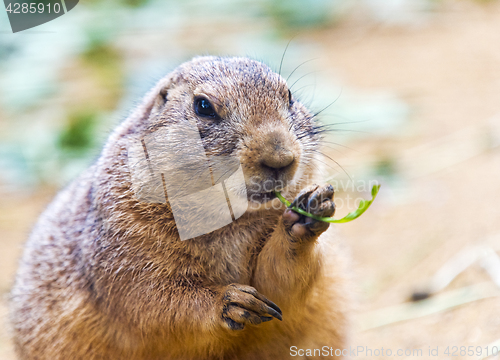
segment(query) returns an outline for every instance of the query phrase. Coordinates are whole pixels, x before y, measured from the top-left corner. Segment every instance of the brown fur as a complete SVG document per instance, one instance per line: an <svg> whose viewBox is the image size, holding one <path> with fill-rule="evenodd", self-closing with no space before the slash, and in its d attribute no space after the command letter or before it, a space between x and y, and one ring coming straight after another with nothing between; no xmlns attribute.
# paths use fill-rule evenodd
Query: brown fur
<svg viewBox="0 0 500 360"><path fill-rule="evenodd" d="M343 267L344 257L327 233L317 237L326 228L308 230L290 214L285 218L277 200L251 203L254 208L228 226L194 239L180 241L169 205L138 202L132 190L127 157L126 138L142 135L195 116L192 97L202 94L211 100L222 120L197 119L207 154L215 155L229 153L238 157L243 167L250 195L258 193L255 183L279 188L277 180L293 182L297 190L305 187L318 166L316 155L320 140L313 117L305 107L294 99L289 103L287 83L263 64L244 58L201 57L185 63L158 83L133 113L112 133L97 162L58 195L40 218L26 246L12 293L11 318L16 349L20 359L150 360L163 359L285 359L290 357L290 348L345 347L348 329L346 287ZM237 289L241 285L251 286L282 309L283 319L253 324L238 316L233 300L243 294ZM291 166L276 172L262 166L262 161L279 166L286 151L292 151L295 160ZM225 316L233 316L244 325L244 330L233 330ZM296 195L291 187L282 191L289 199Z"/></svg>

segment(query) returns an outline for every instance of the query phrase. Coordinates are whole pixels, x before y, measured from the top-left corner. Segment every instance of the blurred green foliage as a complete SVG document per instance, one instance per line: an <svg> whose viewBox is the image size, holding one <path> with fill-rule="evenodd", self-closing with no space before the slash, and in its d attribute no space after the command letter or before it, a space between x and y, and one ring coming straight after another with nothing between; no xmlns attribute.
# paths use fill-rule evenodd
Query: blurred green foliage
<svg viewBox="0 0 500 360"><path fill-rule="evenodd" d="M130 6L133 7L137 7L145 5L149 0L123 0L124 5Z"/></svg>
<svg viewBox="0 0 500 360"><path fill-rule="evenodd" d="M389 178L393 177L394 176L398 173L396 164L395 159L388 157L384 157L379 160L375 166L375 174L380 177Z"/></svg>
<svg viewBox="0 0 500 360"><path fill-rule="evenodd" d="M122 57L118 50L108 43L98 40L94 40L89 45L82 53L80 57L83 61L83 64L90 68L92 75L97 82L97 86L104 89L107 95L105 99L99 99L98 104L89 104L107 110L114 110L123 94L124 84L124 76L122 68Z"/></svg>
<svg viewBox="0 0 500 360"><path fill-rule="evenodd" d="M291 29L311 28L324 26L333 23L340 15L342 10L347 4L346 0L271 0L266 3L266 9L280 27Z"/></svg>
<svg viewBox="0 0 500 360"><path fill-rule="evenodd" d="M88 109L83 110L71 113L68 117L67 122L59 134L58 144L61 150L76 153L83 153L91 148L96 144L94 134L98 117L96 112Z"/></svg>
<svg viewBox="0 0 500 360"><path fill-rule="evenodd" d="M277 71L286 45L291 38L290 34L313 28L327 30L347 13L354 2L347 0L219 0L208 3L201 0L83 0L68 14L35 29L31 34L10 34L6 13L0 13L6 21L0 21L0 30L8 35L0 37L0 124L5 131L0 134L0 187L7 183L12 185L50 183L62 185L75 176L95 158L107 134L118 119L123 119L137 100L162 76L183 61L200 54L249 56L267 63ZM336 128L335 137L365 136L367 130L374 134L388 135L389 130L398 132L408 115L407 105L395 97L370 93L361 95L345 90L333 108L340 117L328 117L325 112L322 121ZM314 110L323 108L339 95L338 89L329 77L311 75L311 62L299 68L290 79L290 84L298 83L293 93ZM319 44L293 41L285 56L281 73L287 77L300 63L306 63L317 55ZM345 118L350 121L347 132L337 129L338 118ZM436 0L399 0L404 2Z"/></svg>
<svg viewBox="0 0 500 360"><path fill-rule="evenodd" d="M109 2L107 3L113 2L116 7L124 6L131 7L138 7L146 5L151 0L86 0L84 4L88 4L93 5L105 2Z"/></svg>

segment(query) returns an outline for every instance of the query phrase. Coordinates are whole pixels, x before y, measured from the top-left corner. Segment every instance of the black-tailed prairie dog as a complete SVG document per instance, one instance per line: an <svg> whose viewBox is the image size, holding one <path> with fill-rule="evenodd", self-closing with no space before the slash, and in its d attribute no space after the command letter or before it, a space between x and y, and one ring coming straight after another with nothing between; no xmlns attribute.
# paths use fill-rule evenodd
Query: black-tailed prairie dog
<svg viewBox="0 0 500 360"><path fill-rule="evenodd" d="M304 208L322 217L334 214L333 190L330 185L311 185L321 164L318 159L322 131L314 115L292 95L284 79L262 63L244 58L198 57L183 64L160 81L144 98L141 104L111 134L97 161L77 179L60 192L38 221L26 245L11 296L10 310L14 341L20 359L57 360L269 359L308 358L299 356L298 349L344 349L349 330L344 258L334 237L328 236L328 224L300 216L280 203L273 191L278 190ZM191 211L176 217L167 178L163 178L155 185L134 181L134 176L158 162L168 167L178 150L195 154L192 142L176 141L175 131L165 135L166 143L146 154L147 165L133 163L131 155L137 144L152 146L151 140L163 130L189 129L199 136L205 156L214 164L225 156L237 160L244 175L242 182L224 186L226 200L233 194L244 194L249 207L235 216L236 208L232 209L232 222L204 234L204 223L221 219L212 207L199 208L198 203L211 197L190 198ZM176 164L179 189L198 175L182 179L183 171L189 174L190 165ZM173 153L163 152L161 146L174 148ZM212 186L218 182L211 169ZM202 233L189 239L189 231ZM181 235L180 223L188 235Z"/></svg>

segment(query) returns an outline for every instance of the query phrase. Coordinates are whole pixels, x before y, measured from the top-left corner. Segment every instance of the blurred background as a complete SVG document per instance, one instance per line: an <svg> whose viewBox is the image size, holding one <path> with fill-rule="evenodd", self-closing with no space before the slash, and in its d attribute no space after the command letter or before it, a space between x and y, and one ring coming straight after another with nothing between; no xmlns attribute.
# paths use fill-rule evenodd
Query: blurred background
<svg viewBox="0 0 500 360"><path fill-rule="evenodd" d="M46 24L13 35L5 12L0 8L0 296L0 359L13 360L14 356L5 323L7 312L5 297L11 285L22 246L38 216L56 192L94 160L112 128L126 117L144 93L161 77L195 55L242 55L263 61L286 77L293 94L315 111L323 110L319 118L332 129L325 137L322 159L328 172L324 180L335 185L338 218L355 208L355 199L369 198L370 184L377 180L383 186L371 209L357 221L334 226L352 253L357 302L352 347L362 346L375 352L360 352L356 358L427 358L480 359L500 348L500 220L500 42L500 0L217 0L209 3L199 0L82 0L71 12ZM438 346L438 357L428 354ZM398 348L404 355L395 357Z"/></svg>

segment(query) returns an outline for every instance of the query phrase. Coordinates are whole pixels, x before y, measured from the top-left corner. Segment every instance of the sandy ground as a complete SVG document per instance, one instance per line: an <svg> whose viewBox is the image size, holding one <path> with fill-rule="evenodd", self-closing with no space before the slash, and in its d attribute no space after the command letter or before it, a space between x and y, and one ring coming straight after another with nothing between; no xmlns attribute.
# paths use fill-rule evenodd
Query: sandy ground
<svg viewBox="0 0 500 360"><path fill-rule="evenodd" d="M467 269L433 299L414 306L407 301L413 290L426 282L443 264L467 247L485 245L500 250L500 210L496 204L500 196L500 150L494 136L499 133L500 115L500 2L481 4L458 1L446 5L423 26L412 28L366 25L348 21L337 28L311 32L300 36L301 40L311 40L323 46L325 67L334 68L347 86L373 90L384 89L392 91L405 100L412 108L412 131L401 135L349 143L355 151L334 155L341 164L364 166L384 158L392 158L401 181L399 185L387 181L371 211L355 222L338 226L338 230L351 248L359 301L355 317L357 326L352 341L353 348L365 350L352 357L356 359L479 359L477 345L486 353L486 346L500 339L500 295L487 273L476 264ZM6 294L10 285L22 244L36 218L52 195L51 191L21 198L5 196L0 204L0 293ZM0 326L0 360L14 359L5 326ZM467 356L460 352L460 346L473 346L475 355ZM3 301L0 306L0 319L5 321L6 309ZM466 293L459 292L465 287L472 290ZM372 349L372 357L366 354L366 349ZM453 346L459 347L453 357ZM444 354L449 345L450 355Z"/></svg>

